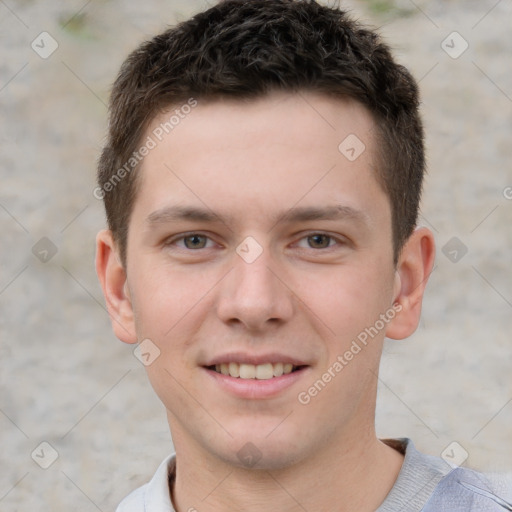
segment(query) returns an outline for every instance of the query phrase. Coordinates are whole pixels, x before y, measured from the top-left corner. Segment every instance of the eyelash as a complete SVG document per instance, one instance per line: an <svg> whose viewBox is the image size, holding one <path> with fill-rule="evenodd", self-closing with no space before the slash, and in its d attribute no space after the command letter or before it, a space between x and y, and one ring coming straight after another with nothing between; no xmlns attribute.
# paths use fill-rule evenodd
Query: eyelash
<svg viewBox="0 0 512 512"><path fill-rule="evenodd" d="M300 238L302 240L316 236L323 236L329 238L329 246L322 248L317 248L309 247L306 249L311 249L317 251L325 250L330 249L336 245L346 245L346 242L326 233L320 232L312 232ZM183 241L187 238L195 236L204 237L208 240L212 241L209 236L199 232L191 232L180 235L181 236L170 239L165 242L164 245L166 248L177 243L175 242ZM204 249L208 249L212 247L204 247L197 249L190 249L186 247L178 247L182 250L189 252L199 251ZM330 244L331 240L337 243L335 244Z"/></svg>

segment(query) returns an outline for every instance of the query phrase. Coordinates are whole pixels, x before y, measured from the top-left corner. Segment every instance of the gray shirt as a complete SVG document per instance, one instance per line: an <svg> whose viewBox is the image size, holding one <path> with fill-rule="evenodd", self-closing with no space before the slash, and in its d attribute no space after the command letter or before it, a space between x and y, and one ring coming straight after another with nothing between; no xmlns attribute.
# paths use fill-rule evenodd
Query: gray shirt
<svg viewBox="0 0 512 512"><path fill-rule="evenodd" d="M404 460L396 482L384 501L376 512L497 512L512 511L512 505L498 496L492 485L483 474L464 468L450 466L441 458L423 454L416 449L412 441L406 437L399 439L387 439L381 440L404 454ZM175 512L170 497L170 483L175 479L175 454L166 458L161 464L150 482L134 491L123 500L115 512Z"/></svg>
<svg viewBox="0 0 512 512"><path fill-rule="evenodd" d="M483 474L466 468L452 467L441 458L424 454L418 451L411 440L407 438L387 439L381 440L406 455L396 482L384 501L376 512L497 512L512 511L512 506L497 496L490 481Z"/></svg>

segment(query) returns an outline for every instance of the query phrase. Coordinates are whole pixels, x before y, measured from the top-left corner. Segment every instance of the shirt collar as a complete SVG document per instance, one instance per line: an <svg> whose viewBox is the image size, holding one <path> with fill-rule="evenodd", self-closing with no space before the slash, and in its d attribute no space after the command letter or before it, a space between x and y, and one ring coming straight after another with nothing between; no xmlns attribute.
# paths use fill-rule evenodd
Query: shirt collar
<svg viewBox="0 0 512 512"><path fill-rule="evenodd" d="M170 490L175 477L176 461L175 453L167 457L160 465L150 482L148 483L144 497L144 512L175 512L170 495Z"/></svg>

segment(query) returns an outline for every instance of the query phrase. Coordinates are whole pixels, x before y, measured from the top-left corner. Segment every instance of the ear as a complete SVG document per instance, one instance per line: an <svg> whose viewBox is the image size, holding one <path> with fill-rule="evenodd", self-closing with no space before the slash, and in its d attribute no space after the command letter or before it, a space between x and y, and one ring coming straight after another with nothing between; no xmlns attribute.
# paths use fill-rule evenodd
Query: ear
<svg viewBox="0 0 512 512"><path fill-rule="evenodd" d="M126 273L119 256L117 246L113 238L112 232L108 230L101 230L96 237L96 270L103 292L106 302L108 312L110 316L114 333L120 340L126 343L137 343L137 338L135 328L134 316L128 286Z"/></svg>
<svg viewBox="0 0 512 512"><path fill-rule="evenodd" d="M405 244L401 252L395 275L395 303L402 308L389 324L386 330L386 336L393 339L404 339L414 333L419 323L423 296L426 285L432 271L435 257L435 244L432 232L428 228L422 227L416 229Z"/></svg>

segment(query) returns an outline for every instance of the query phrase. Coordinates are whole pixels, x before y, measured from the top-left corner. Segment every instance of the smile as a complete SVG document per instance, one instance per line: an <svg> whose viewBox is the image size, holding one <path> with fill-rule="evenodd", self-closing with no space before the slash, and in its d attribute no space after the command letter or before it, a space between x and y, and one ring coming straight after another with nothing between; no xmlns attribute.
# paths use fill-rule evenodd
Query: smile
<svg viewBox="0 0 512 512"><path fill-rule="evenodd" d="M212 365L209 369L226 376L243 379L248 379L267 380L289 374L298 369L299 367L289 363L267 363L255 365L243 363L231 362Z"/></svg>

